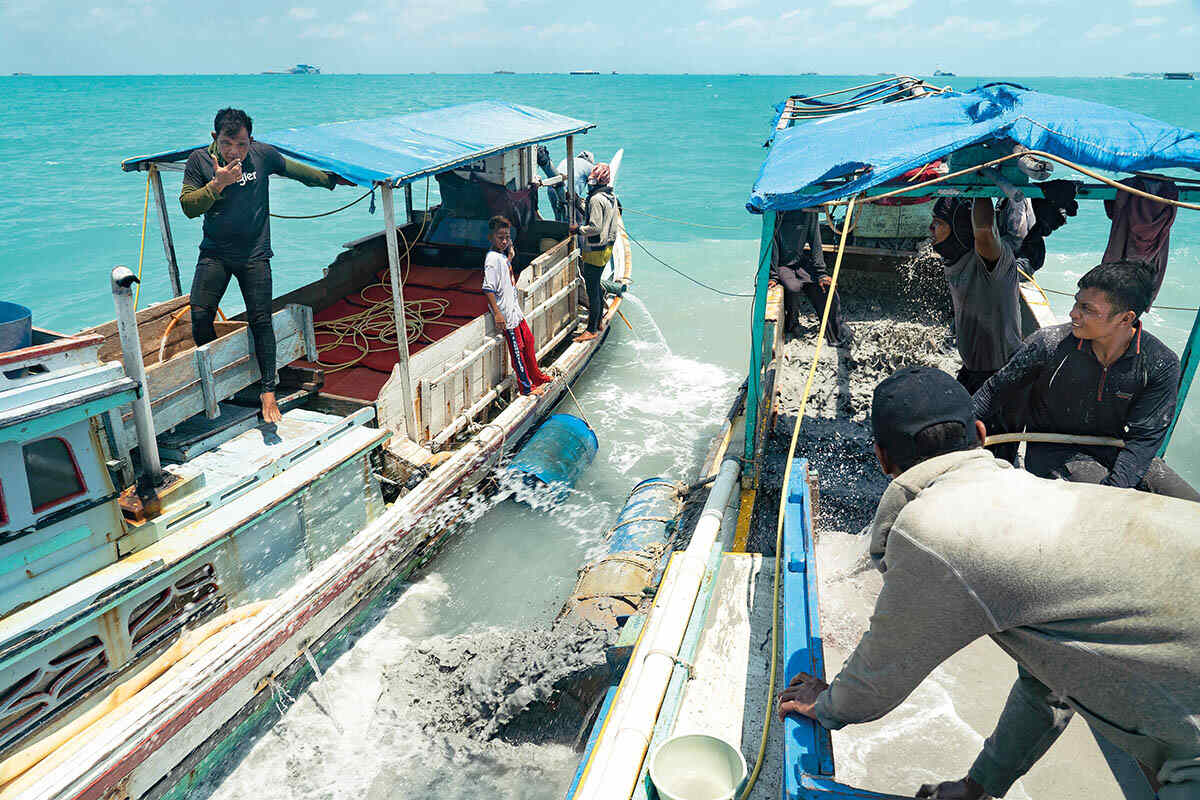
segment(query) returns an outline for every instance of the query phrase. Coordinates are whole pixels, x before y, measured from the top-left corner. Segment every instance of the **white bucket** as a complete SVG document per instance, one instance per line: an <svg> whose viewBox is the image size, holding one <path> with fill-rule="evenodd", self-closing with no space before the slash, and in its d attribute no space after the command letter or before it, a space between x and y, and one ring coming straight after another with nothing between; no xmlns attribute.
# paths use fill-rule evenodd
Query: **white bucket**
<svg viewBox="0 0 1200 800"><path fill-rule="evenodd" d="M747 774L746 763L739 749L718 738L702 734L689 734L673 737L662 743L653 754L649 768L650 777L663 800L732 800Z"/></svg>

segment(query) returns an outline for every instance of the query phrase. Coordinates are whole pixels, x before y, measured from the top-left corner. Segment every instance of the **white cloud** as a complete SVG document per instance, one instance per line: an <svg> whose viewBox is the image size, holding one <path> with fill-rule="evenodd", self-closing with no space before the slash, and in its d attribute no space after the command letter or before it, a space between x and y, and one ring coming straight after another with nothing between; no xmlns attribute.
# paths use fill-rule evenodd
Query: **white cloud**
<svg viewBox="0 0 1200 800"><path fill-rule="evenodd" d="M1178 34L1190 36L1194 34L1195 30L1195 25L1189 25L1179 29Z"/></svg>
<svg viewBox="0 0 1200 800"><path fill-rule="evenodd" d="M1094 40L1102 40L1107 39L1122 33L1124 29L1122 27L1113 25L1108 23L1097 23L1090 28L1085 34L1086 38Z"/></svg>
<svg viewBox="0 0 1200 800"><path fill-rule="evenodd" d="M709 0L707 6L710 11L717 13L721 13L745 7L751 4L754 0Z"/></svg>
<svg viewBox="0 0 1200 800"><path fill-rule="evenodd" d="M1016 19L992 19L972 20L962 16L950 16L928 31L930 38L935 39L950 35L979 37L997 41L1025 37L1039 30L1046 23L1043 18L1026 15Z"/></svg>
<svg viewBox="0 0 1200 800"><path fill-rule="evenodd" d="M867 14L867 18L890 18L895 16L900 12L908 8L912 5L913 0L883 0L869 7Z"/></svg>
<svg viewBox="0 0 1200 800"><path fill-rule="evenodd" d="M299 7L293 7L289 9L288 14L291 18L298 20L312 20L317 16L317 12L315 8Z"/></svg>
<svg viewBox="0 0 1200 800"><path fill-rule="evenodd" d="M1131 0L1132 5L1136 7L1159 7L1173 4L1177 0Z"/></svg>
<svg viewBox="0 0 1200 800"><path fill-rule="evenodd" d="M912 5L912 0L832 0L832 7L852 7L856 8L869 7L866 14L867 18L889 18L908 8Z"/></svg>
<svg viewBox="0 0 1200 800"><path fill-rule="evenodd" d="M1133 21L1134 25L1140 27L1156 27L1161 25L1167 21L1163 16L1152 16L1154 17L1137 18Z"/></svg>
<svg viewBox="0 0 1200 800"><path fill-rule="evenodd" d="M790 20L798 18L804 19L812 16L813 12L811 8L805 8L801 7L782 13L779 18L781 21L786 20Z"/></svg>
<svg viewBox="0 0 1200 800"><path fill-rule="evenodd" d="M351 24L364 24L371 21L370 15L364 11L358 11L347 18L347 22Z"/></svg>

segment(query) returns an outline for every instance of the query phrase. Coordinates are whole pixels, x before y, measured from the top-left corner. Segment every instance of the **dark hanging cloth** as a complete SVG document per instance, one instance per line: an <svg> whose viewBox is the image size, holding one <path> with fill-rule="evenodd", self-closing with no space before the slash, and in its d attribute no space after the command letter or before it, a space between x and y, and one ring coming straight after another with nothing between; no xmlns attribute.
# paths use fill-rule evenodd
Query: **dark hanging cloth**
<svg viewBox="0 0 1200 800"><path fill-rule="evenodd" d="M1115 198L1104 202L1105 210L1112 222L1108 244L1103 258L1104 262L1128 259L1145 261L1155 267L1155 275L1152 300L1156 297L1164 279L1169 251L1169 236L1177 211L1175 206L1141 197L1119 190ZM1120 182L1125 185L1170 200L1178 200L1178 187L1170 180L1157 180L1134 176Z"/></svg>
<svg viewBox="0 0 1200 800"><path fill-rule="evenodd" d="M538 218L536 188L529 188L513 191L504 186L478 179L474 174L469 180L450 172L435 175L442 200L440 215L469 219L486 220L495 215L506 216L514 226L513 239L518 240L522 231L526 229L531 221Z"/></svg>
<svg viewBox="0 0 1200 800"><path fill-rule="evenodd" d="M1078 212L1078 203L1076 199L1077 183L1071 180L1055 180L1042 182L1037 184L1045 196L1031 200L1035 219L1035 223L1027 234L1016 253L1017 258L1024 258L1029 264L1029 274L1033 274L1045 264L1046 250L1044 239L1067 222L1067 218L1075 216Z"/></svg>
<svg viewBox="0 0 1200 800"><path fill-rule="evenodd" d="M821 240L819 218L814 211L789 211L780 215L776 228L770 276L784 287L785 332L799 331L800 296L804 295L819 320L823 313L828 293L820 284L820 279L827 276ZM834 292L825 334L826 341L832 346L847 346L853 337L849 327L842 319L840 312L840 297Z"/></svg>

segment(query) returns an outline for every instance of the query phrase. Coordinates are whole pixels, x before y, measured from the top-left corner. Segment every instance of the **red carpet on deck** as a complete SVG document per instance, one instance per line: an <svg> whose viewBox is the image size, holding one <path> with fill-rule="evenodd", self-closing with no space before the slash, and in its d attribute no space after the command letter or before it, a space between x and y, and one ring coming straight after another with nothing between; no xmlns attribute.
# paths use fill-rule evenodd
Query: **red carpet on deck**
<svg viewBox="0 0 1200 800"><path fill-rule="evenodd" d="M405 301L432 299L447 299L451 304L437 320L426 324L421 337L409 346L410 357L431 343L447 336L459 327L488 312L488 302L481 289L483 270L434 267L414 265L409 269L404 286ZM374 402L398 360L397 346L372 338L367 341L371 351L352 367L335 371L325 368L324 393ZM316 337L322 360L328 363L347 362L360 355L363 338L359 337L356 344L345 343L324 351L337 337L320 330L320 323L359 313L372 303L391 299L383 286L376 285L337 301L314 315L317 331ZM296 360L294 366L311 368L318 366L304 360ZM386 279L387 269L377 273L380 280Z"/></svg>

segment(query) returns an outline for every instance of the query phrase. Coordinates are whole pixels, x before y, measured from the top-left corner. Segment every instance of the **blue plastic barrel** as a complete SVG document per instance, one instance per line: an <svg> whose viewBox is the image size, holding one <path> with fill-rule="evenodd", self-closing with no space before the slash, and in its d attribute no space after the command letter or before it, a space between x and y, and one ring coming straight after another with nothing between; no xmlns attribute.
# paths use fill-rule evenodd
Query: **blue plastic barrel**
<svg viewBox="0 0 1200 800"><path fill-rule="evenodd" d="M0 352L6 352L31 346L32 340L32 331L31 310L25 306L9 302L0 301Z"/></svg>
<svg viewBox="0 0 1200 800"><path fill-rule="evenodd" d="M671 523L682 510L682 501L675 483L661 477L645 479L635 486L614 524L608 546L609 553L642 550L655 543L665 543L669 537Z"/></svg>
<svg viewBox="0 0 1200 800"><path fill-rule="evenodd" d="M578 478L595 457L598 449L598 439L587 423L578 417L568 414L554 414L543 423L514 457L509 467L510 474L534 480L554 488L565 489L573 486Z"/></svg>

